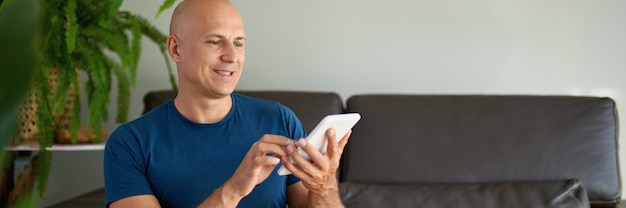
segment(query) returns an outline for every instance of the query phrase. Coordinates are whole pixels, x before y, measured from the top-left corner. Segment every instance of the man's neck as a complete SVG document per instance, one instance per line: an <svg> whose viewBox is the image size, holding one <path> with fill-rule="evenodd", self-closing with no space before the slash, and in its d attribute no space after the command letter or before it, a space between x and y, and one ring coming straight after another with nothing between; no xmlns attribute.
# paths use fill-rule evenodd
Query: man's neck
<svg viewBox="0 0 626 208"><path fill-rule="evenodd" d="M174 104L177 110L186 118L194 122L204 124L216 123L222 120L227 116L231 109L232 105L232 99L230 95L222 97L216 98L207 97L201 96L196 96L185 94L181 94L179 90L179 94L174 98Z"/></svg>

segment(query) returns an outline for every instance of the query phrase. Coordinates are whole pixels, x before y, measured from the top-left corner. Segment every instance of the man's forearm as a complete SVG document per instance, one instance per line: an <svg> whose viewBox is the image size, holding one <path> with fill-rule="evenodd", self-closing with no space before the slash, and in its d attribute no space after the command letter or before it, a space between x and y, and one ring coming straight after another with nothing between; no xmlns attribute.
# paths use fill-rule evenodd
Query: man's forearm
<svg viewBox="0 0 626 208"><path fill-rule="evenodd" d="M338 189L333 189L335 190L328 190L323 192L325 193L316 193L309 191L308 195L309 201L309 207L312 208L324 207L343 208L344 206L339 195Z"/></svg>
<svg viewBox="0 0 626 208"><path fill-rule="evenodd" d="M230 207L235 208L243 197L239 197L234 191L230 185L228 181L216 190L206 199L198 206L198 208L221 207Z"/></svg>

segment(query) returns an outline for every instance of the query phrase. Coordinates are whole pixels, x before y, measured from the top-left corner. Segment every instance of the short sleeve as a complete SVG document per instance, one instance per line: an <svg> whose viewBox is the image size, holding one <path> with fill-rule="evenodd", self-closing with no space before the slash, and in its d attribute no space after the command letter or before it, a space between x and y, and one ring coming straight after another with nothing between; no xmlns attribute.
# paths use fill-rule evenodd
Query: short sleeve
<svg viewBox="0 0 626 208"><path fill-rule="evenodd" d="M144 157L141 153L141 147L137 136L132 134L126 126L122 125L113 132L107 140L106 146L104 152L104 173L106 206L108 207L111 202L131 196L147 194L153 194L146 175L147 163Z"/></svg>

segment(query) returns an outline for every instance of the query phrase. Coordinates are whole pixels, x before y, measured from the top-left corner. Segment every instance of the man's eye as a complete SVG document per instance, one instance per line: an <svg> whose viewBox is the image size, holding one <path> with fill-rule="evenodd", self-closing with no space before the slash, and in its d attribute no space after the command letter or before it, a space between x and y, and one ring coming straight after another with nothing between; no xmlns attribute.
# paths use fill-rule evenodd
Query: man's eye
<svg viewBox="0 0 626 208"><path fill-rule="evenodd" d="M244 46L244 44L242 43L234 43L235 48L236 47L239 47L240 48Z"/></svg>
<svg viewBox="0 0 626 208"><path fill-rule="evenodd" d="M208 44L217 45L221 44L220 43L219 41L207 41Z"/></svg>

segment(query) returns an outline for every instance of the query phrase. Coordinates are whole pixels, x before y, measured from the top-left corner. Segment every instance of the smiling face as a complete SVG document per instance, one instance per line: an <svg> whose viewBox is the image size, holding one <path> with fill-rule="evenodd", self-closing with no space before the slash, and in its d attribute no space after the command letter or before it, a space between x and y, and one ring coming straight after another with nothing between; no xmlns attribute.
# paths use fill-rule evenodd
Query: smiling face
<svg viewBox="0 0 626 208"><path fill-rule="evenodd" d="M227 1L215 0L184 0L176 9L173 15L167 44L169 54L177 65L179 81L179 93L190 93L195 96L201 96L211 98L222 98L232 93L241 75L244 63L245 43L245 34L241 18L235 7Z"/></svg>

